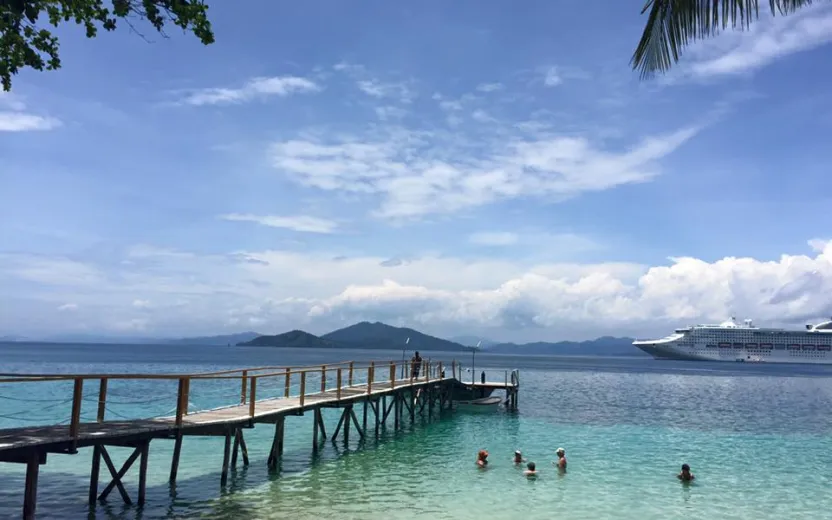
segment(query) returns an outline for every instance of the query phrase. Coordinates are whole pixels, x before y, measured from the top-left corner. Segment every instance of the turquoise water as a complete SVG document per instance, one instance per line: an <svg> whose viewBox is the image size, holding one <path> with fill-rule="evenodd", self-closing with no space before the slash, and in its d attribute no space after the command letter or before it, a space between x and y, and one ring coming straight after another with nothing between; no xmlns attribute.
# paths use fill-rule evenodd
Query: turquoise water
<svg viewBox="0 0 832 520"><path fill-rule="evenodd" d="M312 457L310 416L287 418L285 456L279 470L271 473L265 468L273 427L264 424L245 433L252 465L234 471L224 492L218 483L223 451L221 439L186 437L178 483L174 490L166 484L172 441L156 440L151 445L149 494L144 509L123 505L116 492L91 512L86 502L90 449L75 455L51 455L42 470L38 501L38 518L320 518L371 519L380 518L581 518L661 519L670 518L825 518L831 510L832 458L832 367L783 367L687 362L662 362L644 358L519 358L479 355L476 367L501 380L504 369L520 368L522 381L518 413L455 414L430 422L419 421L399 432L386 431L380 440L361 443L354 433L349 446L327 442L317 459ZM3 372L197 371L266 364L313 364L340 359L400 358L401 353L264 350L197 347L41 346L0 345ZM63 420L65 407L41 410L60 403L66 389L54 384L23 392L0 384L0 425L7 426L17 418ZM159 415L172 407L164 384L111 383L112 412L128 415ZM0 518L19 517L23 488L23 467L0 464ZM540 478L529 481L509 460L516 448L538 464ZM193 406L217 403L225 388L195 389ZM557 446L566 448L570 470L559 476L551 464ZM674 479L682 462L689 463L698 479L690 486ZM479 448L490 450L490 469L477 470L473 461ZM136 496L136 467L126 478L128 492ZM334 411L325 416L330 435L337 421ZM112 449L117 466L128 453ZM15 399L38 399L38 407Z"/></svg>

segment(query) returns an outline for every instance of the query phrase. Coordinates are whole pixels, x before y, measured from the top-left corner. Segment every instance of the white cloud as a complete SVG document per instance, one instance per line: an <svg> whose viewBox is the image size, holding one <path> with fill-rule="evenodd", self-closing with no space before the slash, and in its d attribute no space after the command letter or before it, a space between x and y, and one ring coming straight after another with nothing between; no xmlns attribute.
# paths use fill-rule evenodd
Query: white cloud
<svg viewBox="0 0 832 520"><path fill-rule="evenodd" d="M325 234L332 233L337 229L338 225L336 221L316 217L303 215L287 216L266 215L262 216L247 214L227 214L220 217L225 220L243 222L253 222L264 226L288 229L300 232L317 233Z"/></svg>
<svg viewBox="0 0 832 520"><path fill-rule="evenodd" d="M59 312L60 311L73 311L78 309L78 305L73 303L67 303L62 305L61 305L57 308Z"/></svg>
<svg viewBox="0 0 832 520"><path fill-rule="evenodd" d="M484 83L477 86L477 90L481 92L486 92L486 93L498 91L502 90L505 88L503 84L499 83Z"/></svg>
<svg viewBox="0 0 832 520"><path fill-rule="evenodd" d="M678 75L702 78L724 76L746 73L764 67L772 62L788 55L812 49L832 41L832 7L822 3L809 7L803 8L791 15L771 17L768 9L761 9L760 20L745 31L728 31L716 37L704 41L692 47L680 64Z"/></svg>
<svg viewBox="0 0 832 520"><path fill-rule="evenodd" d="M31 303L23 307L11 306L0 317L0 329L23 333L15 328L25 312L40 304L39 327L72 327L79 323L100 330L145 330L160 334L229 332L258 322L275 332L301 327L317 333L364 319L411 325L431 333L458 334L460 330L479 330L512 335L523 340L593 337L605 334L656 335L685 324L720 321L730 315L754 318L761 325L795 324L832 315L832 242L812 241L813 255L784 255L776 260L728 257L712 262L689 257L671 258L666 265L646 266L634 264L529 264L519 260L463 259L445 256L426 256L384 266L384 256L337 257L333 254L266 251L210 256L187 254L159 257L152 271L133 266L85 265L87 271L102 273L98 278L84 280L83 289L64 285L57 276L24 287L8 281L32 282L14 267L32 262L33 257L0 256L0 270L6 289L4 296ZM56 309L72 296L77 308L70 319ZM153 307L141 306L142 317L136 318L136 301L153 301ZM46 259L56 266L60 259Z"/></svg>
<svg viewBox="0 0 832 520"><path fill-rule="evenodd" d="M476 121L484 123L489 122L495 122L496 120L495 118L489 115L486 111L481 109L477 109L472 112L471 117Z"/></svg>
<svg viewBox="0 0 832 520"><path fill-rule="evenodd" d="M415 99L416 95L407 84L402 82L394 83L388 83L382 82L376 79L366 79L357 81L357 88L369 96L380 99L385 98L391 98L403 103L410 103Z"/></svg>
<svg viewBox="0 0 832 520"><path fill-rule="evenodd" d="M151 302L148 300L146 300L137 299L132 302L132 306L139 309L146 309L151 307Z"/></svg>
<svg viewBox="0 0 832 520"><path fill-rule="evenodd" d="M61 126L61 122L57 119L25 112L27 107L20 97L10 93L0 91L0 109L4 108L7 110L0 110L0 132L18 132L51 130Z"/></svg>
<svg viewBox="0 0 832 520"><path fill-rule="evenodd" d="M543 74L543 79L544 85L548 87L552 87L557 86L563 83L563 79L561 74L559 72L558 68L553 66L548 68L544 69Z"/></svg>
<svg viewBox="0 0 832 520"><path fill-rule="evenodd" d="M0 112L0 132L19 132L45 130L50 130L59 127L61 123L58 119L19 112L7 112Z"/></svg>
<svg viewBox="0 0 832 520"><path fill-rule="evenodd" d="M518 242L519 238L516 233L495 231L491 232L481 232L475 233L469 236L469 242L480 245L493 246L507 246L515 244Z"/></svg>
<svg viewBox="0 0 832 520"><path fill-rule="evenodd" d="M271 160L276 170L303 185L323 190L380 195L383 201L374 213L381 217L415 217L433 213L450 213L500 200L523 197L564 198L585 192L605 190L620 185L648 181L661 172L657 162L699 132L697 127L688 127L663 135L649 137L635 143L627 150L606 150L586 138L545 133L534 134L497 132L493 140L482 140L473 152L468 143L461 147L453 146L460 141L453 133L412 132L398 128L385 135L370 135L363 138L293 140L276 143L270 149Z"/></svg>
<svg viewBox="0 0 832 520"><path fill-rule="evenodd" d="M293 76L279 76L277 77L261 77L252 79L242 86L237 88L209 88L193 91L181 100L182 103L196 106L222 104L238 104L260 98L271 96L285 97L293 94L312 93L321 91L322 87L309 79Z"/></svg>

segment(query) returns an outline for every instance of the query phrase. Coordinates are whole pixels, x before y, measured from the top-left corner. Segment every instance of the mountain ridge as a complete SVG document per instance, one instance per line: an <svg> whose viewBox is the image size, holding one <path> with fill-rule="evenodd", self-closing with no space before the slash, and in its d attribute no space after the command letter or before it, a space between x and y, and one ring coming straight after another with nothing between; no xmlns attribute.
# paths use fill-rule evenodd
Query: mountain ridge
<svg viewBox="0 0 832 520"><path fill-rule="evenodd" d="M238 346L313 348L354 348L396 350L400 349L430 351L457 351L469 349L463 343L426 334L411 328L391 326L380 322L363 321L319 336L300 330L296 330L276 335L264 335L245 342L239 342ZM643 353L632 346L633 338L604 336L595 339L578 342L570 341L548 342L542 341L518 344L510 342L497 342L475 336L458 336L454 338L464 341L475 339L485 345L480 350L485 353L493 353L523 355L638 355Z"/></svg>

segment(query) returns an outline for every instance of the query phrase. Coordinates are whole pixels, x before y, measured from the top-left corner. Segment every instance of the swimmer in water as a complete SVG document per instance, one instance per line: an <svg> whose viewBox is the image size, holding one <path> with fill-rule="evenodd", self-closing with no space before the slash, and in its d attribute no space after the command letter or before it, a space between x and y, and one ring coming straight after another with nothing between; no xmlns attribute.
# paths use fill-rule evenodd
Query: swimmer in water
<svg viewBox="0 0 832 520"><path fill-rule="evenodd" d="M478 467L483 468L487 467L488 462L487 458L489 454L487 450L483 449L478 452L477 461L477 463Z"/></svg>
<svg viewBox="0 0 832 520"><path fill-rule="evenodd" d="M520 450L516 450L514 454L513 461L515 465L517 465L521 464L527 460L522 457L522 454Z"/></svg>
<svg viewBox="0 0 832 520"><path fill-rule="evenodd" d="M556 449L556 453L558 458L558 460L552 464L556 465L561 472L565 472L567 467L567 461L565 455L565 451L563 447Z"/></svg>
<svg viewBox="0 0 832 520"><path fill-rule="evenodd" d="M680 481L687 482L693 481L696 477L690 472L690 468L688 464L683 464L681 468L681 472L676 476Z"/></svg>
<svg viewBox="0 0 832 520"><path fill-rule="evenodd" d="M528 477L537 477L538 473L534 462L529 462L527 465L527 470L524 471L524 475Z"/></svg>

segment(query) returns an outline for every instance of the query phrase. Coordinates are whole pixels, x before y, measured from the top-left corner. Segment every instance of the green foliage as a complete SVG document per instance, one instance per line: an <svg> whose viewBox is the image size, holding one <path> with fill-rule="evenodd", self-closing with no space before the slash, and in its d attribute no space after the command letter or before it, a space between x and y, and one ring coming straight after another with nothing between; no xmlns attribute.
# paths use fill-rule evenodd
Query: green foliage
<svg viewBox="0 0 832 520"><path fill-rule="evenodd" d="M11 77L19 72L21 68L30 67L38 71L59 69L61 65L58 38L42 26L47 23L56 28L60 23L73 21L84 28L88 39L97 36L100 27L108 31L115 30L118 23L125 22L134 30L133 20L145 20L164 37L164 26L169 23L194 33L205 45L215 42L210 22L207 17L207 7L203 0L109 0L105 6L105 0L0 0L0 81L5 91L11 90Z"/></svg>
<svg viewBox="0 0 832 520"><path fill-rule="evenodd" d="M639 69L643 78L658 72L665 72L678 61L682 49L695 40L714 36L728 27L746 29L759 18L759 0L647 0L641 14L649 11L647 23L631 62L633 69ZM814 0L767 0L772 15L778 14L785 15L812 4Z"/></svg>

